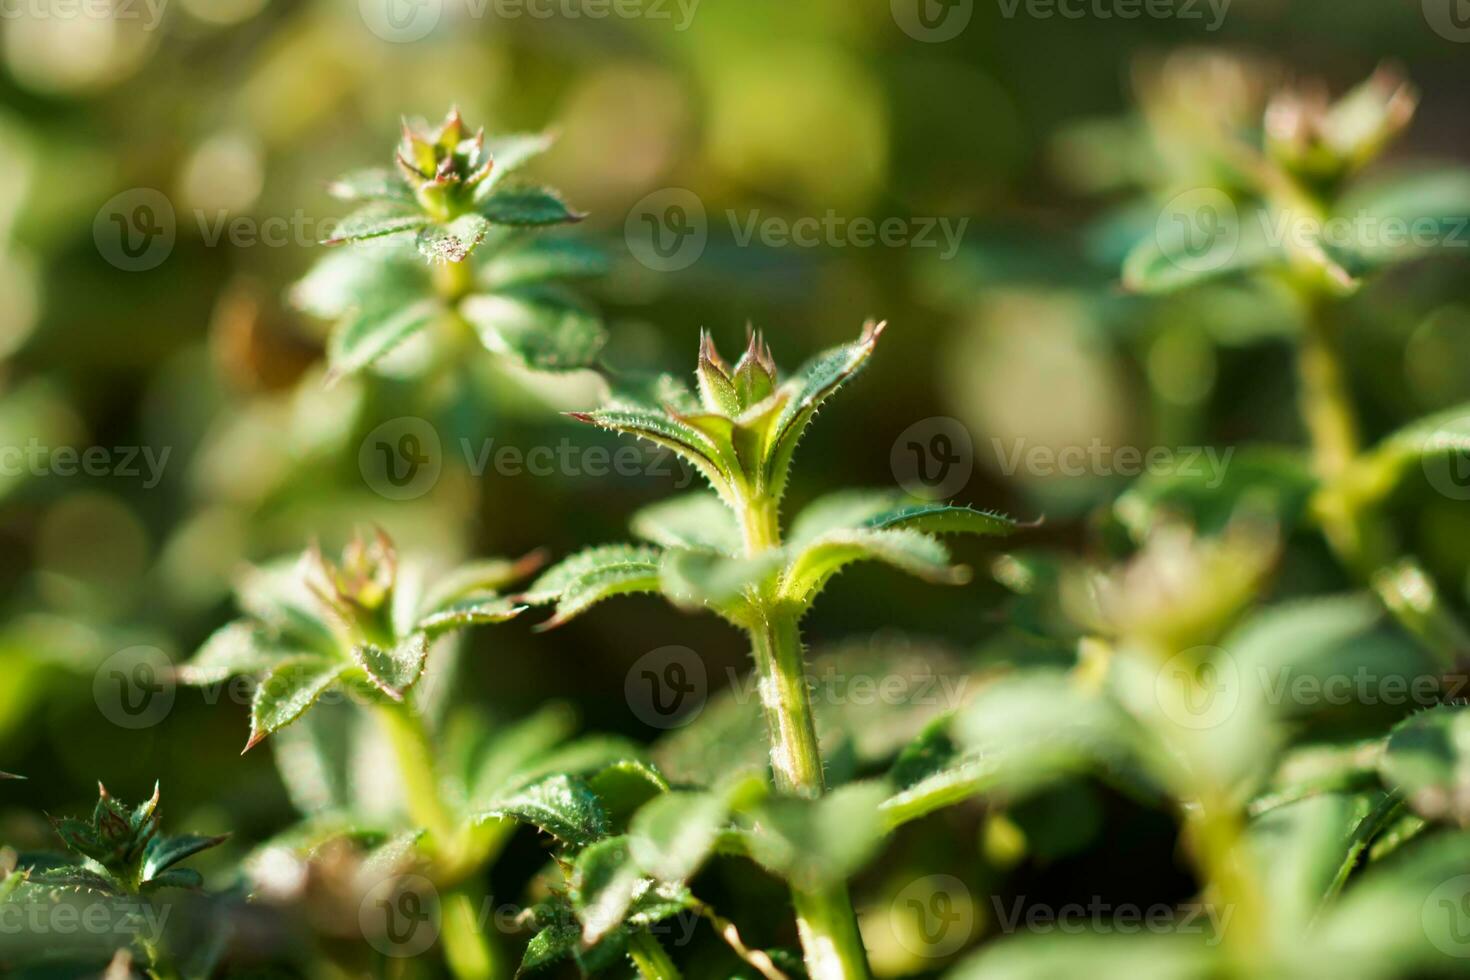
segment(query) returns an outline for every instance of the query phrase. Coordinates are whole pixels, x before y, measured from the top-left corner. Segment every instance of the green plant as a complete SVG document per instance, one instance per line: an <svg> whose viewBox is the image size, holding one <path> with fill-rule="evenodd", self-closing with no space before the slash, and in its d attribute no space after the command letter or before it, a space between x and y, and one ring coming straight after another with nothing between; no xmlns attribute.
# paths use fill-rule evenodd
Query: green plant
<svg viewBox="0 0 1470 980"><path fill-rule="evenodd" d="M336 321L327 352L332 377L366 370L432 324L438 324L453 352L471 334L490 351L537 370L563 371L588 365L605 338L598 318L557 283L559 279L595 276L605 269L601 253L574 240L536 236L534 231L581 220L553 190L511 183L509 177L552 144L547 134L525 134L486 140L483 130L471 135L455 109L436 130L428 131L405 125L393 168L352 172L330 185L332 195L361 206L343 220L326 245L353 244L355 248L325 258L293 289L293 301L307 313Z"/></svg>
<svg viewBox="0 0 1470 980"><path fill-rule="evenodd" d="M1418 94L1392 71L1382 70L1333 104L1317 89L1281 89L1266 106L1261 144L1224 136L1195 148L1225 180L1179 194L1182 210L1167 205L1154 236L1140 243L1125 261L1124 282L1133 289L1153 293L1175 291L1230 275L1246 275L1281 283L1295 300L1301 326L1296 339L1300 412L1311 443L1310 467L1304 470L1294 458L1282 457L1259 471L1267 483L1308 485L1310 513L1343 563L1379 593L1388 609L1451 668L1470 656L1470 632L1444 602L1416 557L1404 555L1380 512L1385 501L1420 464L1446 460L1470 447L1470 413L1458 408L1417 422L1365 451L1343 358L1341 301L1357 292L1367 277L1458 244L1463 210L1470 202L1470 175L1459 169L1419 170L1357 182L1356 177L1411 122ZM1233 488L1247 493L1253 480ZM1200 201L1199 190L1215 196Z"/></svg>
<svg viewBox="0 0 1470 980"><path fill-rule="evenodd" d="M475 782L477 770L446 772L445 747L417 694L435 640L474 625L503 622L515 616L521 608L493 591L534 569L540 558L480 561L455 569L426 585L421 574L404 575L395 546L380 530L371 539L356 537L336 564L313 548L295 562L254 570L240 586L240 600L250 616L219 629L179 673L185 684L216 685L240 675L256 678L247 749L302 718L321 697L336 691L370 711L394 756L402 786L401 804L417 850L427 858L433 879L442 886L475 888L468 879L492 857L504 838L501 825L473 822L465 811L498 786ZM493 954L477 931L445 930L449 955L462 961L461 975L491 975ZM335 800L330 812L313 815L321 830L306 835L308 843L343 832L380 828L380 822L353 810L349 800ZM446 901L472 907L476 897L452 892Z"/></svg>
<svg viewBox="0 0 1470 980"><path fill-rule="evenodd" d="M665 446L698 470L714 489L647 509L633 519L633 530L651 545L607 545L579 553L545 572L520 599L530 604L556 604L549 626L561 624L611 595L658 591L683 608L710 610L747 633L760 682L775 788L785 797L815 801L827 791L814 723L799 623L827 582L848 564L877 560L931 581L954 584L967 580L935 535L950 533L1005 535L1017 528L1009 519L965 507L911 502L890 492L844 492L817 500L793 521L790 537L784 541L778 515L796 445L818 409L866 363L884 328L869 322L858 341L826 351L783 381L760 335L752 333L745 353L733 367L722 359L708 335L702 338L697 371L697 396L669 378L658 384L656 403L618 401L576 419ZM850 899L840 874L792 875L793 895L809 974L814 977L865 976L868 970ZM815 823L875 802L868 796L843 796L841 809L773 809L795 823L797 838L815 833ZM669 858L678 869L674 880L691 872L698 858ZM727 801L712 804L715 816L732 805ZM791 858L777 863L792 871Z"/></svg>
<svg viewBox="0 0 1470 980"><path fill-rule="evenodd" d="M115 798L99 783L99 799L89 820L65 818L52 820L55 831L70 853L65 855L23 853L17 857L15 869L0 883L0 893L17 899L40 891L77 890L108 898L145 897L167 888L200 889L204 881L196 870L179 866L183 861L223 843L230 836L162 835L158 810L160 793L157 784L149 800L132 807ZM139 935L138 940L148 964L149 975L157 979L178 975L161 951L157 936Z"/></svg>

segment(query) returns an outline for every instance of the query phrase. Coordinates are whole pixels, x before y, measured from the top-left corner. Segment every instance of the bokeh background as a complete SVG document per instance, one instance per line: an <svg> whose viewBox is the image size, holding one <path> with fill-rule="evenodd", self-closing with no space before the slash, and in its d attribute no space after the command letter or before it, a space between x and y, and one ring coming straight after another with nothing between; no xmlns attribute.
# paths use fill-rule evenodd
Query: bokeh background
<svg viewBox="0 0 1470 980"><path fill-rule="evenodd" d="M120 650L146 644L179 661L234 613L229 584L240 567L380 523L408 549L463 556L570 550L623 537L627 514L681 484L681 475L473 474L460 446L615 446L554 411L585 406L591 386L499 371L479 403L447 406L410 378L366 378L324 388L320 355L326 326L291 311L287 290L321 253L316 231L343 211L324 186L343 170L388 162L402 116L438 118L453 104L490 133L555 127L561 140L533 171L589 215L579 231L607 247L612 272L587 289L609 323L608 364L686 371L702 326L733 354L753 322L787 368L879 316L891 324L870 370L828 409L801 447L792 499L840 486L903 483L905 442L961 429L954 498L1048 521L1034 539L1085 552L1107 547L1094 514L1126 486L1126 476L1007 472L1000 446L1229 446L1248 439L1296 443L1288 306L1270 292L1229 283L1162 300L1127 296L1118 284L1120 259L1189 172L1165 136L1196 112L1251 95L1223 83L1186 85L1169 69L1233 51L1286 78L1319 77L1338 92L1389 60L1423 91L1418 120L1390 157L1470 158L1470 44L1445 27L1433 0L1180 2L1175 16L1122 19L1089 2L1076 18L993 0L927 6L930 28L906 0L650 0L626 6L395 3L407 28L385 20L387 0L2 0L0 26L0 447L104 447L115 464L136 448L135 474L0 473L0 768L30 777L0 794L0 837L21 841L37 834L35 813L85 809L100 778L129 798L162 781L168 825L236 831L235 856L293 819L268 751L239 756L249 707L182 688L159 723L133 730L108 720L106 662ZM746 665L740 638L712 619L683 616L651 598L630 600L543 636L524 621L470 635L456 695L509 720L558 698L574 706L584 728L655 738L623 694L630 664L673 643L699 652L715 690ZM1174 826L1160 813L1081 783L1015 816L1034 846L1012 866L977 808L946 819L972 846L956 874L1028 894L1180 899L1194 888L1174 857ZM1346 307L1356 395L1370 433L1470 398L1470 280L1453 260L1414 265L1377 282ZM818 649L848 642L936 644L968 660L1032 655L1001 622L1002 589L986 582L939 591L861 568L823 596L807 632ZM377 492L360 453L370 432L403 416L428 417L442 438L442 474L422 497L395 501ZM824 239L812 247L741 242L747 223L828 217L964 228L958 249ZM1464 600L1470 523L1465 505L1429 494L1401 505L1421 553ZM647 222L672 188L691 192L704 214L698 258L676 270L646 261ZM149 269L118 260L116 214L132 220L140 188L159 192L172 215L172 239ZM1290 580L1303 591L1337 582L1331 561L1308 553ZM900 843L892 861L923 864L927 829ZM528 838L506 881L542 858ZM895 951L892 973L922 968ZM995 930L982 907L976 941Z"/></svg>

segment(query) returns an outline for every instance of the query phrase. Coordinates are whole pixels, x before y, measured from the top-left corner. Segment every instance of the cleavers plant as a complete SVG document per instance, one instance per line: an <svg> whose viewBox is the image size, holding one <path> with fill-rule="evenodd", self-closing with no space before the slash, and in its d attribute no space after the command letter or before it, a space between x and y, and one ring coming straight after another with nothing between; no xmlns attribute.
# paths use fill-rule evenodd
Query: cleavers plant
<svg viewBox="0 0 1470 980"><path fill-rule="evenodd" d="M784 795L814 799L826 792L823 762L814 724L799 621L831 577L853 562L877 560L934 582L963 583L968 571L953 565L937 534L1005 535L1017 525L1001 516L961 506L907 501L891 492L843 491L816 501L793 520L789 538L783 539L779 513L796 445L822 404L866 364L883 331L883 323L868 323L857 340L818 355L791 376L781 380L766 343L752 331L745 352L733 366L722 359L708 334L702 338L696 374L697 394L667 378L657 388L657 402L619 401L577 419L665 446L700 471L713 489L649 508L633 518L633 531L651 544L602 546L577 554L545 572L520 599L531 604L555 603L552 625L563 623L610 595L659 591L680 607L711 610L749 635L770 744L770 766L776 789ZM808 887L793 881L793 897L809 975L818 978L866 976L868 970L850 899L842 881Z"/></svg>

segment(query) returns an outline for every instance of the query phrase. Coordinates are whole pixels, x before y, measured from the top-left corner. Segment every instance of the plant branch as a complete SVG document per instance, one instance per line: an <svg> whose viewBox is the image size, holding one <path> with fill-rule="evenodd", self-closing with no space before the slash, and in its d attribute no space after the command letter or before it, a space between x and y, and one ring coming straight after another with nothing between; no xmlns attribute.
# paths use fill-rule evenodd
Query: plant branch
<svg viewBox="0 0 1470 980"><path fill-rule="evenodd" d="M825 792L824 772L805 667L797 610L764 594L756 599L758 621L748 626L768 730L771 763L776 789L786 794L815 800ZM866 955L845 883L811 890L792 887L793 901L809 976L814 980L848 980L869 977ZM747 556L753 556L780 544L776 502L765 497L747 505L739 515Z"/></svg>

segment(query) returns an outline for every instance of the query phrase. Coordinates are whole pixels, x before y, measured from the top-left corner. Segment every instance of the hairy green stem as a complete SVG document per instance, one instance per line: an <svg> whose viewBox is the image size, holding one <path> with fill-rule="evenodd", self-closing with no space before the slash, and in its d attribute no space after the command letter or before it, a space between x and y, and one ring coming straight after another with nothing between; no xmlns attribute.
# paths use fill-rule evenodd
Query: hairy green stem
<svg viewBox="0 0 1470 980"><path fill-rule="evenodd" d="M796 611L765 595L758 600L758 620L748 627L768 730L773 777L777 790L786 794L815 800L825 792L825 776L813 714ZM848 980L869 977L868 966L852 903L845 883L814 889L791 888L807 969L812 980ZM738 515L748 557L781 544L775 501L763 498L746 505Z"/></svg>
<svg viewBox="0 0 1470 980"><path fill-rule="evenodd" d="M481 926L480 910L484 907L486 897L483 889L476 885L465 884L459 887L445 897L441 907L441 928L440 937L444 945L445 959L453 975L460 980L499 980L507 974L502 968L502 959Z"/></svg>
<svg viewBox="0 0 1470 980"><path fill-rule="evenodd" d="M1311 440L1314 469L1323 489L1315 497L1314 511L1330 545L1341 561L1361 580L1371 586L1397 621L1447 667L1453 668L1470 659L1470 632L1440 597L1431 578L1411 559L1400 557L1390 529L1376 509L1353 492L1350 477L1362 449L1336 328L1327 316L1329 298L1309 290L1304 297L1307 309L1298 359L1301 413Z"/></svg>
<svg viewBox="0 0 1470 980"><path fill-rule="evenodd" d="M382 728L393 749L405 796L405 803L410 819L429 833L431 845L436 855L442 855L452 844L455 826L440 793L435 762L436 753L422 717L408 704L381 705L376 712Z"/></svg>
<svg viewBox="0 0 1470 980"><path fill-rule="evenodd" d="M644 930L638 930L631 935L628 942L628 953L643 980L680 980L681 974L656 937Z"/></svg>

